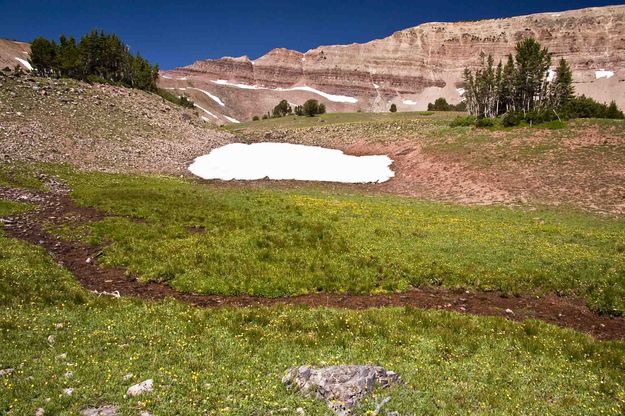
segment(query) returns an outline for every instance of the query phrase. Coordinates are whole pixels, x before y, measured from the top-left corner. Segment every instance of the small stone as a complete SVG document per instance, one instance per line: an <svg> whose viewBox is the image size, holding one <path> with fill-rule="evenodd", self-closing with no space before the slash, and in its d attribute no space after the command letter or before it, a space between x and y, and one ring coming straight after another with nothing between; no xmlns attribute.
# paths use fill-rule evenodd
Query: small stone
<svg viewBox="0 0 625 416"><path fill-rule="evenodd" d="M73 377L73 372L69 371L65 373L64 376L67 379L69 379Z"/></svg>
<svg viewBox="0 0 625 416"><path fill-rule="evenodd" d="M296 410L296 413L300 415L304 415L305 413L304 409L300 407L299 406Z"/></svg>
<svg viewBox="0 0 625 416"><path fill-rule="evenodd" d="M62 329L64 326L64 324L62 323L56 323L55 325L55 329Z"/></svg>
<svg viewBox="0 0 625 416"><path fill-rule="evenodd" d="M511 309L507 309L506 308L505 313L510 315L514 315L514 313Z"/></svg>
<svg viewBox="0 0 625 416"><path fill-rule="evenodd" d="M92 261L91 257L88 257L85 261L85 263L90 264Z"/></svg>
<svg viewBox="0 0 625 416"><path fill-rule="evenodd" d="M140 416L152 416L152 414L146 411L142 411L140 414Z"/></svg>
<svg viewBox="0 0 625 416"><path fill-rule="evenodd" d="M71 396L73 393L74 389L72 388L65 388L64 390L63 388L63 393L68 396Z"/></svg>
<svg viewBox="0 0 625 416"><path fill-rule="evenodd" d="M131 373L127 373L127 374L123 376L123 381L127 381L131 379L133 376L133 374Z"/></svg>
<svg viewBox="0 0 625 416"><path fill-rule="evenodd" d="M131 397L137 396L147 392L151 392L153 389L153 381L151 378L140 383L134 385L127 389L127 395Z"/></svg>
<svg viewBox="0 0 625 416"><path fill-rule="evenodd" d="M53 344L55 341L55 336L53 335L49 335L47 339L47 340L49 344Z"/></svg>
<svg viewBox="0 0 625 416"><path fill-rule="evenodd" d="M45 410L42 408L38 408L37 410L36 408L35 416L43 416L45 414Z"/></svg>
<svg viewBox="0 0 625 416"><path fill-rule="evenodd" d="M80 413L81 416L117 416L118 407L111 405L104 405L106 406L94 407L90 407L82 410Z"/></svg>
<svg viewBox="0 0 625 416"><path fill-rule="evenodd" d="M0 377L3 376L9 375L15 370L12 368L8 368L0 370Z"/></svg>

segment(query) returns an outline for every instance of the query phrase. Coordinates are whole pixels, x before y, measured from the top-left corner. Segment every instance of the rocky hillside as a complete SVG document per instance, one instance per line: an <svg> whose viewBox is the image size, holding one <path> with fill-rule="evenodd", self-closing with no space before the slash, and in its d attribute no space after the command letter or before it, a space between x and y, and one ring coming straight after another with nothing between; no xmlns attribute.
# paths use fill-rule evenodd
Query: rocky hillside
<svg viewBox="0 0 625 416"><path fill-rule="evenodd" d="M361 110L386 111L391 103L396 103L400 111L423 110L428 103L441 95L454 103L460 101L463 91L460 87L463 68L478 65L480 52L492 54L499 59L511 52L518 41L531 35L552 51L555 59L564 57L572 64L576 90L600 101L616 100L621 108L625 107L625 6L611 6L556 13L547 13L503 19L450 23L429 23L397 32L386 38L361 44L322 46L304 53L283 49L275 49L254 61L246 57L198 61L191 65L162 73L161 85L190 96L204 108L204 116L218 123L247 118L268 111L282 98L299 105L307 98L316 98L326 103L329 111L349 111Z"/></svg>
<svg viewBox="0 0 625 416"><path fill-rule="evenodd" d="M69 163L84 169L101 171L184 173L189 163L196 157L206 153L213 148L231 141L233 136L225 132L218 131L199 117L196 111L185 110L164 100L159 96L138 90L106 85L91 85L73 80L54 80L0 71L0 163L17 161Z"/></svg>
<svg viewBox="0 0 625 416"><path fill-rule="evenodd" d="M31 67L28 61L30 50L30 44L22 42L13 41L4 39L0 39L0 69L8 68L13 69L17 66L29 71Z"/></svg>

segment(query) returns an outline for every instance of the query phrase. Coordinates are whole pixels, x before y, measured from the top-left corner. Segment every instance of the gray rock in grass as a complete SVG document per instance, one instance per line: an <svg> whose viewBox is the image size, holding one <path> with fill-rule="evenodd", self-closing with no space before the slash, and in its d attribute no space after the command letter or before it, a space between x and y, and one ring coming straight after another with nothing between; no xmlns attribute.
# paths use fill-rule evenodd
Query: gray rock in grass
<svg viewBox="0 0 625 416"><path fill-rule="evenodd" d="M396 373L386 370L382 367L369 365L343 365L318 368L307 366L294 367L288 370L282 381L285 387L298 391L305 396L325 401L333 412L340 416L349 415L361 399L368 394L377 386L384 388L401 382L400 378Z"/></svg>
<svg viewBox="0 0 625 416"><path fill-rule="evenodd" d="M118 407L113 405L105 405L98 407L90 407L82 410L80 413L81 416L116 416L118 411Z"/></svg>

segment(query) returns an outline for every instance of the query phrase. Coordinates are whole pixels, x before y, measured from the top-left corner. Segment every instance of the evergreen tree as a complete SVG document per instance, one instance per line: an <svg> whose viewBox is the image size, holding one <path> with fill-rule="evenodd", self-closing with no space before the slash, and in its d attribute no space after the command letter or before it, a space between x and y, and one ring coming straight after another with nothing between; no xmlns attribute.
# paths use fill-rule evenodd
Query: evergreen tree
<svg viewBox="0 0 625 416"><path fill-rule="evenodd" d="M309 99L304 103L303 108L303 114L307 116L312 117L317 114L318 114L319 110L319 105L318 101L313 99Z"/></svg>
<svg viewBox="0 0 625 416"><path fill-rule="evenodd" d="M549 52L546 48L542 48L540 44L532 38L527 38L517 44L516 48L515 63L516 68L514 85L515 89L515 101L516 107L524 112L526 112L534 108L536 104L542 104L547 95L548 82L546 80L548 71L551 64L551 56Z"/></svg>
<svg viewBox="0 0 625 416"><path fill-rule="evenodd" d="M53 41L49 41L42 37L37 37L31 44L30 62L36 73L42 76L51 76L55 74L56 61L56 45Z"/></svg>
<svg viewBox="0 0 625 416"><path fill-rule="evenodd" d="M326 107L324 103L320 103L318 107L318 114L325 114L326 112Z"/></svg>
<svg viewBox="0 0 625 416"><path fill-rule="evenodd" d="M283 117L292 112L292 109L287 100L281 100L279 104L275 106L272 112L272 116L275 117Z"/></svg>
<svg viewBox="0 0 625 416"><path fill-rule="evenodd" d="M501 84L499 93L502 104L500 111L506 112L515 111L515 98L516 94L514 86L516 75L516 69L513 57L509 53L507 61L502 70Z"/></svg>
<svg viewBox="0 0 625 416"><path fill-rule="evenodd" d="M391 104L389 112L393 113L397 112L397 108L396 104L392 103L394 104Z"/></svg>
<svg viewBox="0 0 625 416"><path fill-rule="evenodd" d="M554 81L552 85L552 99L554 107L559 107L570 101L574 95L574 91L572 73L570 66L566 60L563 57L560 61L555 73Z"/></svg>
<svg viewBox="0 0 625 416"><path fill-rule="evenodd" d="M56 65L59 75L63 77L67 77L76 78L80 76L80 59L79 54L75 40L73 37L67 38L63 35L61 35L57 49L56 58Z"/></svg>

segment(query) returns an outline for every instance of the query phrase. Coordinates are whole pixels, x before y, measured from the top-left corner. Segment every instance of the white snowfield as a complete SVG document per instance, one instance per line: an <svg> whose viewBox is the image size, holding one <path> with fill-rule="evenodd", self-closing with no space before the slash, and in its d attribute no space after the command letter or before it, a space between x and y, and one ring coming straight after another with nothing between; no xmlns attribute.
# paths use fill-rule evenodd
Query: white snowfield
<svg viewBox="0 0 625 416"><path fill-rule="evenodd" d="M195 104L195 108L196 107L203 111L209 115L216 119L218 119L218 117L214 114L208 110L197 104Z"/></svg>
<svg viewBox="0 0 625 416"><path fill-rule="evenodd" d="M218 97L212 94L207 91L197 88L189 87L189 89L191 89L199 91L203 93L213 100L221 106L225 106L224 102Z"/></svg>
<svg viewBox="0 0 625 416"><path fill-rule="evenodd" d="M417 105L417 103L415 101L411 100L402 100L403 104L410 105Z"/></svg>
<svg viewBox="0 0 625 416"><path fill-rule="evenodd" d="M26 60L21 58L16 57L13 59L15 59L21 63L24 67L30 71L34 70L30 63Z"/></svg>
<svg viewBox="0 0 625 416"><path fill-rule="evenodd" d="M605 78L609 79L615 75L613 71L607 71L603 69L598 70L600 71L595 71L596 79Z"/></svg>
<svg viewBox="0 0 625 416"><path fill-rule="evenodd" d="M241 122L236 119L225 115L223 116L229 121L233 123L239 123Z"/></svg>
<svg viewBox="0 0 625 416"><path fill-rule="evenodd" d="M357 103L358 101L356 98L347 96L329 94L311 87L305 86L301 86L289 88L275 88L275 89L254 85L235 83L230 82L226 80L213 80L212 82L216 84L244 89L259 90L268 90L281 92L296 91L307 91L321 96L333 102L350 103Z"/></svg>
<svg viewBox="0 0 625 416"><path fill-rule="evenodd" d="M386 155L366 156L356 156L346 155L340 150L284 143L262 143L246 144L234 143L212 150L209 154L196 158L188 168L191 173L204 179L239 180L256 180L266 178L274 180L294 180L351 183L377 183L384 182L395 176L389 166L394 162Z"/></svg>

